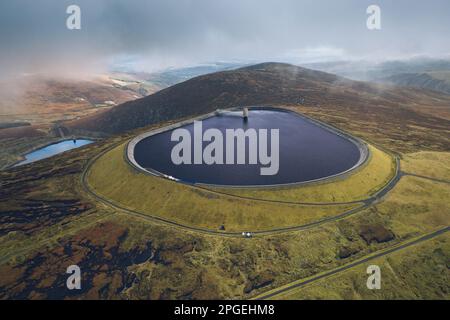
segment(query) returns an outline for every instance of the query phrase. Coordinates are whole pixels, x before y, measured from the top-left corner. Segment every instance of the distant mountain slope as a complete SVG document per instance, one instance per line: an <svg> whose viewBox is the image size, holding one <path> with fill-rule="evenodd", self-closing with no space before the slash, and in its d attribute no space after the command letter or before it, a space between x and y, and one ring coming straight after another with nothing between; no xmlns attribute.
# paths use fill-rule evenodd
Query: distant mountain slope
<svg viewBox="0 0 450 320"><path fill-rule="evenodd" d="M346 77L354 80L373 81L399 74L444 73L450 72L450 59L436 59L423 57L414 58L401 60L389 60L381 62L377 62L365 60L332 61L319 63L313 63L305 64L302 66L313 69L324 71Z"/></svg>
<svg viewBox="0 0 450 320"><path fill-rule="evenodd" d="M428 73L401 73L403 74L398 74L382 79L381 78L381 82L397 85L425 89L441 92L446 94L450 94L450 72L449 75L449 80L443 79L438 78L440 74Z"/></svg>
<svg viewBox="0 0 450 320"><path fill-rule="evenodd" d="M430 91L404 88L348 80L332 74L279 63L265 63L248 67L200 76L173 86L141 99L124 103L109 110L79 120L66 123L68 127L85 131L99 131L112 134L119 133L159 122L206 113L217 109L247 105L274 105L301 106L335 116L348 116L352 119L368 119L376 125L378 131L384 126L395 127L399 135L408 130L405 126L418 126L438 128L444 130L450 125L450 96Z"/></svg>
<svg viewBox="0 0 450 320"><path fill-rule="evenodd" d="M175 68L149 74L146 80L151 83L155 84L161 88L165 88L187 80L195 77L211 73L235 69L244 65L244 63L231 63L219 62L217 63L200 65L196 66L188 67Z"/></svg>
<svg viewBox="0 0 450 320"><path fill-rule="evenodd" d="M126 86L121 86L117 84L106 75L83 79L71 79L42 75L20 76L16 79L0 81L0 123L26 121L33 125L50 124L56 121L79 118L111 107L143 96Z"/></svg>

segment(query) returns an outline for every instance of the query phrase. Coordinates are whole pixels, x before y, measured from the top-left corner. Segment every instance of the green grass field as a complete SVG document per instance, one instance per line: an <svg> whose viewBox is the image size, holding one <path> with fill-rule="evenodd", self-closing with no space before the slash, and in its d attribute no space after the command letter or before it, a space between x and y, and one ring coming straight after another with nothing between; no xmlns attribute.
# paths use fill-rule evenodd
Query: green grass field
<svg viewBox="0 0 450 320"><path fill-rule="evenodd" d="M64 285L65 267L74 263L89 271L85 276L86 291L78 297L96 299L240 299L251 298L293 282L325 272L419 237L449 224L450 205L448 201L450 191L448 183L421 177L405 175L387 195L368 208L346 218L328 222L305 230L262 235L249 239L226 237L190 231L132 215L95 199L81 187L80 177L87 162L111 146L120 143L93 162L87 176L90 189L119 205L150 215L164 218L187 225L215 230L223 223L227 231L262 230L308 223L336 215L355 206L282 204L239 198L257 196L274 200L312 202L332 201L336 202L367 198L393 176L393 161L390 156L372 146L370 162L344 179L299 187L264 190L246 189L201 189L139 173L124 161L124 147L129 136L97 144L28 166L19 171L5 171L1 173L3 193L11 196L3 204L4 234L0 236L0 272L5 276L0 278L1 298L46 298L53 289ZM355 268L307 286L280 298L298 299L325 298L343 299L392 298L448 298L448 235L373 261L380 264L383 274L382 291L367 292L365 266ZM448 181L448 152L415 152L401 155L401 171ZM23 223L19 219L25 214L36 214L34 210L41 200L45 209L37 221ZM59 202L76 198L81 203L63 208ZM123 289L130 279L136 279L130 286ZM74 209L85 207L80 213ZM277 196L270 199L272 191Z"/></svg>
<svg viewBox="0 0 450 320"><path fill-rule="evenodd" d="M448 233L437 238L352 268L337 275L325 278L299 288L288 291L273 298L277 299L433 299L448 299L450 273L448 269L450 237ZM450 196L450 186L446 183L433 181L429 179L410 176L403 176L397 185L384 200L372 208L364 211L357 217L353 217L346 220L349 225L353 224L355 220L365 219L364 224L374 224L381 223L395 235L397 241L408 241L417 237L440 229L449 225L450 217L450 204L447 200ZM439 153L426 153L427 166L423 162L423 155L411 154L404 156L408 161L408 172L416 174L423 173L428 166L432 173L446 155ZM369 264L376 264L381 267L384 286L381 290L368 290L365 285L367 278L365 271ZM302 281L309 277L298 277Z"/></svg>
<svg viewBox="0 0 450 320"><path fill-rule="evenodd" d="M450 181L450 152L426 152L424 151L415 153L407 154L403 157L402 166L403 171L416 174L430 177L438 179L446 180Z"/></svg>
<svg viewBox="0 0 450 320"><path fill-rule="evenodd" d="M332 276L276 296L276 299L285 300L312 299L410 299L449 299L447 294L450 287L450 274L448 270L450 258L450 235L446 234L437 238L376 259L354 267L337 275ZM381 288L377 290L369 290L366 285L367 277L366 269L370 265L376 265L380 267L381 275Z"/></svg>
<svg viewBox="0 0 450 320"><path fill-rule="evenodd" d="M94 164L88 174L89 187L99 195L129 209L136 210L145 214L161 217L186 225L218 230L220 226L224 225L227 231L258 231L300 225L338 214L361 205L359 204L331 205L323 206L284 204L243 199L193 187L137 172L126 163L123 157L124 153L124 144L102 155ZM309 187L297 187L297 191Z"/></svg>
<svg viewBox="0 0 450 320"><path fill-rule="evenodd" d="M339 214L362 205L362 203L342 204L339 203L365 199L385 185L392 177L395 172L394 161L391 156L370 145L371 156L366 164L345 177L325 182L288 188L252 189L218 189L212 188L206 189L189 186L138 172L124 160L124 143L103 155L92 165L87 177L88 184L95 193L122 207L152 216L161 217L185 225L217 230L223 225L226 231L261 231L301 225ZM337 204L329 205L307 205L262 201L258 200L277 200L318 204L324 202Z"/></svg>
<svg viewBox="0 0 450 320"><path fill-rule="evenodd" d="M405 175L389 194L375 205L347 218L327 223L307 230L261 236L248 239L221 237L183 230L130 215L93 199L81 189L79 182L83 163L109 146L91 145L77 152L77 158L70 156L70 152L59 159L36 164L32 172L36 175L20 183L27 185L22 194L14 192L17 181L25 178L12 172L2 174L3 181L14 183L5 187L4 192L13 192L16 200L8 202L8 209L20 212L28 210L28 201L21 200L22 197L51 201L70 198L77 194L84 201L96 205L80 215L70 215L48 227L39 227L47 221L42 217L36 229L10 232L1 237L0 254L3 258L0 269L4 276L0 283L9 297L43 298L49 290L63 284L66 264L80 264L83 270L90 270L86 277L87 291L81 296L87 298L145 299L220 298L229 299L250 298L300 279L304 279L335 268L427 233L448 224L450 208L448 201L450 190L448 184ZM258 215L260 228L282 220L286 224L318 219L320 215L306 215L311 206L269 206L265 203L233 198L138 173L124 162L122 144L95 161L87 179L92 187L101 188L119 201L136 193L140 195L133 205L165 216L166 212L156 210L163 200L168 207L178 209L183 222L203 220L215 228L217 224L215 218L228 214L237 228L238 219L224 210L236 207L246 219L246 213ZM370 296L365 292L366 268L351 269L351 278L344 274L336 275L336 281L317 283L291 298L382 298L386 297L409 298L420 290L420 298L448 297L448 280L443 273L441 245L434 240L426 250L414 247L399 253L398 263L390 263L384 277L384 290ZM363 237L367 237L367 226L393 233L394 238L368 243ZM408 172L415 173L425 169L421 160L406 154L402 159L409 159ZM427 168L440 167L442 153L429 154ZM403 260L412 264L411 273L404 277L402 282L395 282L397 277L408 270L408 266L401 264ZM182 211L183 205L176 200L179 193L193 211ZM117 293L131 275L137 279L130 287ZM138 182L132 189L123 181L128 178ZM38 260L43 262L32 266L26 262ZM218 216L206 217L204 212L212 212ZM149 252L151 259L139 260ZM282 216L284 208L289 208L288 215ZM330 210L321 214L336 214ZM415 259L417 249L421 256ZM114 142L125 143L122 138ZM55 208L53 215L61 209Z"/></svg>

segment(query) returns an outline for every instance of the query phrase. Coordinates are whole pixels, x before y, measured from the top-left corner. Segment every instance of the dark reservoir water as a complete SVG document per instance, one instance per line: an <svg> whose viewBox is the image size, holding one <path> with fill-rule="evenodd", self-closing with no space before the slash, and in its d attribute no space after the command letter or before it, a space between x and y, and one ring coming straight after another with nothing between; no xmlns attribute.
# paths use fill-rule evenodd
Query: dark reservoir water
<svg viewBox="0 0 450 320"><path fill-rule="evenodd" d="M248 141L246 147L247 151L246 164L208 164L174 164L171 159L171 150L178 142L171 142L172 130L157 134L146 138L138 142L134 150L134 156L137 163L142 167L148 170L154 170L186 182L223 185L237 185L241 186L282 184L303 182L323 178L341 173L353 167L360 160L360 151L357 145L350 140L320 126L294 113L274 110L250 110L248 121L244 122L241 113L231 112L215 116L202 121L203 132L210 128L217 128L225 135L225 130L240 128L245 130L249 128L262 129L279 129L279 172L275 175L261 175L260 168L266 166L259 164L248 164ZM183 127L191 132L192 140L194 139L193 123ZM209 142L203 142L203 149Z"/></svg>
<svg viewBox="0 0 450 320"><path fill-rule="evenodd" d="M25 155L25 160L21 161L14 166L18 166L34 162L43 159L53 156L57 154L89 144L94 141L83 139L78 139L74 142L73 140L67 140L52 144L36 150Z"/></svg>

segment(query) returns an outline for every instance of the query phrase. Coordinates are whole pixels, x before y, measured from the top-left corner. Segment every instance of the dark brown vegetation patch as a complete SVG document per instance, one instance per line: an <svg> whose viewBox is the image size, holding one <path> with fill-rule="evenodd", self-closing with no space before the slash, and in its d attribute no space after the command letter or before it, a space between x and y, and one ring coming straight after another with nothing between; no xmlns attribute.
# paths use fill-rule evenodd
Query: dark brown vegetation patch
<svg viewBox="0 0 450 320"><path fill-rule="evenodd" d="M382 243L390 241L394 239L395 235L389 230L381 224L372 224L370 225L365 225L360 228L360 232L359 233L360 235L366 242L368 244L372 243L374 241L378 243Z"/></svg>
<svg viewBox="0 0 450 320"><path fill-rule="evenodd" d="M30 200L22 203L20 209L14 210L0 211L0 237L11 232L21 232L27 235L55 224L67 217L78 215L92 208L90 204L74 199L69 200L53 201Z"/></svg>
<svg viewBox="0 0 450 320"><path fill-rule="evenodd" d="M244 293L248 294L249 293L254 290L267 286L273 283L274 279L273 275L269 272L265 271L265 272L253 274L249 275L248 280L244 288Z"/></svg>

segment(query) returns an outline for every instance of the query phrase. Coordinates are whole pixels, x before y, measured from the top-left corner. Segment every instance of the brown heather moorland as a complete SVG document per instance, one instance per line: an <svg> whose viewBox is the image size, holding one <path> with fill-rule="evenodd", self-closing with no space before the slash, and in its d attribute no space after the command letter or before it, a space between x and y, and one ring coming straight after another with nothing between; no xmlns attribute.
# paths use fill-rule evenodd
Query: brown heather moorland
<svg viewBox="0 0 450 320"><path fill-rule="evenodd" d="M350 81L327 74L281 64L263 64L256 66L199 77L164 90L146 98L124 104L81 120L65 124L72 132L103 131L113 136L90 145L41 161L21 167L0 171L0 299L46 299L178 299L251 298L270 290L334 269L449 226L450 167L449 122L450 96L422 90L388 87ZM136 134L166 121L189 117L216 109L248 104L276 105L291 108L334 125L400 157L400 168L403 174L397 184L380 200L350 216L302 230L258 236L248 239L196 232L139 216L100 201L86 190L81 178L88 163L101 153L126 142ZM283 297L298 299L308 298L449 299L448 235L444 235L377 260L386 276L381 290L369 292L365 287L367 262L336 275L333 282L328 278ZM68 291L65 286L66 268L73 263L79 265L82 273L82 290ZM201 201L215 201L206 193L196 193ZM163 192L155 186L151 196Z"/></svg>

